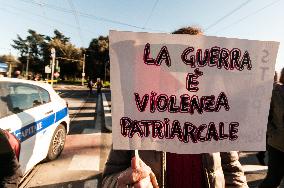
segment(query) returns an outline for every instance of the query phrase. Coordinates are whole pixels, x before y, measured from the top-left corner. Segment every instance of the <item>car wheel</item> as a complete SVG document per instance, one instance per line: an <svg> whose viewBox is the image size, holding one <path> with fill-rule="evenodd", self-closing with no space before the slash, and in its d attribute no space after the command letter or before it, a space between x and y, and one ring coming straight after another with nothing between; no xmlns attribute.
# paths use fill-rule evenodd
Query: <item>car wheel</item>
<svg viewBox="0 0 284 188"><path fill-rule="evenodd" d="M64 147L66 138L66 130L65 128L61 123L56 129L53 135L49 148L49 149L46 160L47 159L49 161L56 159L61 153Z"/></svg>

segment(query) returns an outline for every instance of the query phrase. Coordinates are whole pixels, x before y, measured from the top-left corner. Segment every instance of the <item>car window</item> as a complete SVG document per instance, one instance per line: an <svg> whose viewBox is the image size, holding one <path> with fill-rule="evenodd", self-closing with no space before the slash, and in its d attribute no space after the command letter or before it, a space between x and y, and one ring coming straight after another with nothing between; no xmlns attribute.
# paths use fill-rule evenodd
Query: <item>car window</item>
<svg viewBox="0 0 284 188"><path fill-rule="evenodd" d="M8 83L0 82L0 118L7 116L13 113L11 110L12 109L8 106L9 104L7 100L7 95L8 97L9 92L7 84Z"/></svg>
<svg viewBox="0 0 284 188"><path fill-rule="evenodd" d="M49 95L48 91L47 91L44 89L39 87L38 89L39 89L40 96L42 100L43 103L47 103L51 101L50 99L50 95Z"/></svg>
<svg viewBox="0 0 284 188"><path fill-rule="evenodd" d="M19 83L5 82L0 82L1 86L1 90L4 90L0 93L1 97L1 99L0 97L2 103L6 103L4 105L5 109L1 111L1 117L6 117L4 116L10 115L14 113L19 113L25 110L39 105L43 103L39 93L39 91L37 87L30 84ZM2 104L1 107L2 109Z"/></svg>

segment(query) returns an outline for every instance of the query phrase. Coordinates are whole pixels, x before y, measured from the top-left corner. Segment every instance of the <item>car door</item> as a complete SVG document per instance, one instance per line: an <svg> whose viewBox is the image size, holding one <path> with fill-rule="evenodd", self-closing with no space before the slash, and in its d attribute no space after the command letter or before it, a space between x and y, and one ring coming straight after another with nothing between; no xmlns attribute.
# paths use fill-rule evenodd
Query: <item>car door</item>
<svg viewBox="0 0 284 188"><path fill-rule="evenodd" d="M48 97L44 101L40 94L40 87L31 84L23 83L5 82L4 87L6 87L6 92L3 96L4 101L6 101L8 114L4 117L0 119L0 124L1 128L8 130L14 134L21 142L20 162L22 171L25 173L29 170L36 164L46 157L46 154L48 147L46 144L45 138L46 128L54 124L55 116L53 112L53 108Z"/></svg>

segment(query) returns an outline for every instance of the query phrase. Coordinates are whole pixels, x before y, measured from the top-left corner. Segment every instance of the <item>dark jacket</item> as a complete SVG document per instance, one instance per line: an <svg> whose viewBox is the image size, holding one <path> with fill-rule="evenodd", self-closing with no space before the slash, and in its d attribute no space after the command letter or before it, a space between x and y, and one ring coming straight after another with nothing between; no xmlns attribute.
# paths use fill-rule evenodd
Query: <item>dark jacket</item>
<svg viewBox="0 0 284 188"><path fill-rule="evenodd" d="M92 89L93 85L93 82L91 81L89 81L87 87L91 89Z"/></svg>
<svg viewBox="0 0 284 188"><path fill-rule="evenodd" d="M267 141L269 145L283 152L284 152L284 85L280 84L276 84L274 87L272 94L271 102L270 111L268 122L267 133Z"/></svg>
<svg viewBox="0 0 284 188"><path fill-rule="evenodd" d="M8 137L13 135L10 135L5 132L1 129L0 130L0 187L9 188L17 188L19 184L22 177L22 173L21 172L19 163L17 158L8 140Z"/></svg>
<svg viewBox="0 0 284 188"><path fill-rule="evenodd" d="M202 158L203 168L207 188L227 188L231 187L240 188L247 188L246 178L242 169L241 165L238 160L239 158L237 152L224 152L222 153L202 154ZM103 183L102 181L103 188L109 188L116 187L117 178L121 172L125 170L131 166L131 159L134 155L134 151L118 150L111 150L108 160L107 160L103 174ZM163 161L162 152L152 151L139 151L139 156L152 170L156 176L160 186L162 185L163 173L162 171L163 167L162 168Z"/></svg>

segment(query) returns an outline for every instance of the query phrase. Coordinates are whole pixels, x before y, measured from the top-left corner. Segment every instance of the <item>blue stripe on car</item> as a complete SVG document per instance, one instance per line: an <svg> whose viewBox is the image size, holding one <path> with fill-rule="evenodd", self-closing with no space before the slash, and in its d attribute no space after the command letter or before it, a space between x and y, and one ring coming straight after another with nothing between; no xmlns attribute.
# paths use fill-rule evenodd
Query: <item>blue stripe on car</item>
<svg viewBox="0 0 284 188"><path fill-rule="evenodd" d="M56 113L56 118L55 122L57 122L64 118L66 115L67 117L68 112L68 108L65 108L57 112Z"/></svg>
<svg viewBox="0 0 284 188"><path fill-rule="evenodd" d="M18 130L14 131L13 134L22 142L26 140L40 132L50 126L56 122L60 121L62 119L67 116L68 112L68 110L69 109L65 108L61 110L46 117L42 119L27 125Z"/></svg>

